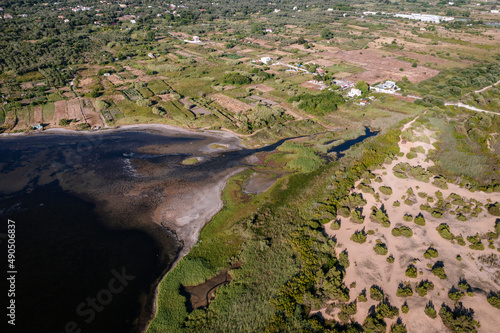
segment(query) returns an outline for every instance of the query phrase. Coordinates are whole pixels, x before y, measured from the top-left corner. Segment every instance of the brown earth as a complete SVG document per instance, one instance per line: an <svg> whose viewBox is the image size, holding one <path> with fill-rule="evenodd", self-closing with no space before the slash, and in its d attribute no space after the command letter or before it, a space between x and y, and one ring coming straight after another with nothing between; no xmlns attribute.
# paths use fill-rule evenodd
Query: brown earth
<svg viewBox="0 0 500 333"><path fill-rule="evenodd" d="M68 114L68 110L67 103L64 99L63 101L60 101L54 102L55 111L54 114L54 118L53 120L55 125L58 125L59 121L64 118L69 118Z"/></svg>
<svg viewBox="0 0 500 333"><path fill-rule="evenodd" d="M247 104L236 99L230 97L221 93L211 94L210 97L211 99L216 102L223 107L230 111L240 113L241 113L253 108L251 106Z"/></svg>
<svg viewBox="0 0 500 333"><path fill-rule="evenodd" d="M85 78L81 80L80 80L79 84L79 88L86 88L94 84L94 79L90 77L86 78Z"/></svg>
<svg viewBox="0 0 500 333"><path fill-rule="evenodd" d="M156 95L159 97L165 102L166 101L170 101L175 100L175 96L174 98L173 94L165 94L161 95Z"/></svg>
<svg viewBox="0 0 500 333"><path fill-rule="evenodd" d="M82 115L80 101L79 99L72 99L67 102L68 114L69 118L78 121L82 118Z"/></svg>
<svg viewBox="0 0 500 333"><path fill-rule="evenodd" d="M116 74L112 74L106 78L114 85L121 85L125 82Z"/></svg>
<svg viewBox="0 0 500 333"><path fill-rule="evenodd" d="M21 89L25 90L33 88L33 84L30 82L24 82L20 84L21 88Z"/></svg>
<svg viewBox="0 0 500 333"><path fill-rule="evenodd" d="M254 88L259 90L263 92L269 92L274 90L275 89L264 84L258 84L254 86Z"/></svg>
<svg viewBox="0 0 500 333"><path fill-rule="evenodd" d="M361 66L367 70L366 72L350 75L349 80L354 81L363 80L370 84L390 79L396 81L401 80L403 76L407 77L410 82L419 82L430 78L438 74L439 71L422 66L414 67L408 62L403 61L390 57L383 58L380 54L372 51L340 51L335 53L335 57ZM403 71L400 70L401 67Z"/></svg>
<svg viewBox="0 0 500 333"><path fill-rule="evenodd" d="M34 122L35 124L39 124L43 123L42 112L42 106L37 106L33 109L34 117Z"/></svg>

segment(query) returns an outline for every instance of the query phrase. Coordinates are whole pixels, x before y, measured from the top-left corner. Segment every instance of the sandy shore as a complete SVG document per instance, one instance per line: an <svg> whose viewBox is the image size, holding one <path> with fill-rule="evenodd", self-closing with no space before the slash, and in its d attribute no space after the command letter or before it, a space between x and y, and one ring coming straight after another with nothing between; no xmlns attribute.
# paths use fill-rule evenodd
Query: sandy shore
<svg viewBox="0 0 500 333"><path fill-rule="evenodd" d="M104 134L112 132L131 131L129 130L144 131L150 130L160 131L166 133L172 133L188 135L197 134L215 136L219 137L222 139L239 138L238 135L231 132L224 131L208 130L190 129L162 124L135 124L133 125L126 125L104 128L97 130L85 131L80 131L63 128L51 128L41 131L35 131L15 133L4 133L0 134L0 138L3 137L29 136L38 135L60 134L65 135L89 135Z"/></svg>
<svg viewBox="0 0 500 333"><path fill-rule="evenodd" d="M338 241L338 252L347 251L351 265L346 269L345 285L350 286L350 297L353 302L362 291L366 291L368 302L357 302L358 312L354 317L355 321L362 323L372 307L379 303L369 298L369 290L374 284L382 289L392 305L400 308L406 302L410 309L409 313L399 315L409 332L443 332L447 330L440 319L432 319L424 314L424 308L430 300L438 312L443 302L454 309L454 302L448 298L448 292L459 283L460 279L466 279L474 293L474 297L466 296L460 301L464 307L473 309L475 319L480 322L479 332L497 332L498 320L498 310L487 303L486 296L489 291L500 290L499 269L482 261L481 256L497 256L497 250L488 248L486 239L481 240L486 248L482 251L470 249L468 240L466 247L443 239L435 229L442 223L448 224L453 234L464 236L483 235L493 230L496 218L483 209L477 218L469 217L467 221L460 221L453 215L447 213L441 218L437 218L425 211L421 211L420 205L427 203L427 199L416 195L414 204L408 205L403 202L409 188L412 188L415 194L422 193L435 198L439 190L445 199L452 193L458 194L467 202L473 199L485 204L500 201L500 193L471 192L454 184L448 183L448 189L441 189L430 182L426 183L412 178L402 179L395 176L391 169L397 164L402 162L426 168L434 164L427 159L427 154L436 140L431 138L432 132L424 128L418 132L414 131L417 136L424 135L431 139L429 143L415 141L411 142L399 141L400 150L406 156L399 157L390 164L372 172L383 181L379 183L372 181L371 185L380 196L380 201L371 194L354 191L361 194L367 203L363 208L364 222L360 224L353 223L349 218L339 217L341 224L340 230L332 230L329 223L324 230ZM385 228L369 219L371 206L385 207L391 224L390 228ZM364 229L374 231L374 235L368 235L366 243L362 244L354 243L350 238L355 231ZM415 290L416 285L423 280L431 281L435 287L424 297L420 297ZM391 234L392 228L403 226L412 228L413 234L412 238L396 237ZM402 283L411 283L413 296L405 298L396 296L398 286ZM442 262L448 278L443 280L432 274L431 267L438 262ZM416 217L421 212L425 218L426 226L420 226L411 221L407 222L402 218L406 214ZM337 319L339 308L328 311L325 307L319 311L325 319ZM377 241L385 243L388 250L387 255L379 255L374 252L373 248ZM408 159L406 155L411 148L418 146L423 147L426 153L418 153L416 158ZM415 265L419 273L417 278L410 278L404 275L409 264ZM430 247L437 249L439 253L438 258L424 258L423 254ZM389 195L382 194L379 189L381 185L391 187L393 193ZM388 255L394 256L394 264L386 261ZM388 327L396 321L385 319ZM400 201L400 206L393 206L394 201ZM410 128L412 121L402 129ZM457 260L456 255L463 257L461 261ZM499 247L499 243L495 240L495 247ZM455 204L451 209L458 209Z"/></svg>

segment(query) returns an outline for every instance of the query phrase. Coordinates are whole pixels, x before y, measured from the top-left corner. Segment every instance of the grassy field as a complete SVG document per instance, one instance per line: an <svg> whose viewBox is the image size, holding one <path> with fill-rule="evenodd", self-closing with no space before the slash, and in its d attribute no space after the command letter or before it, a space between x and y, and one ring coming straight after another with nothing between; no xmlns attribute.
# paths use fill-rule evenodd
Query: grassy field
<svg viewBox="0 0 500 333"><path fill-rule="evenodd" d="M52 121L53 117L54 117L55 109L54 103L46 103L48 104L44 104L42 108L42 118L44 122L48 122Z"/></svg>

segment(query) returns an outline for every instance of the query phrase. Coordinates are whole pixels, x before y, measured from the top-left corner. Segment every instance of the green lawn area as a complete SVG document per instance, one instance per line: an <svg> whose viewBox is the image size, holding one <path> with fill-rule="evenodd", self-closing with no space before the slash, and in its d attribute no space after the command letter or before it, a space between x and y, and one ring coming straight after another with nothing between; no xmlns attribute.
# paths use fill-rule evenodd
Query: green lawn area
<svg viewBox="0 0 500 333"><path fill-rule="evenodd" d="M43 105L42 108L42 118L44 122L48 122L52 121L53 117L54 117L55 109L54 103L50 102L48 103Z"/></svg>

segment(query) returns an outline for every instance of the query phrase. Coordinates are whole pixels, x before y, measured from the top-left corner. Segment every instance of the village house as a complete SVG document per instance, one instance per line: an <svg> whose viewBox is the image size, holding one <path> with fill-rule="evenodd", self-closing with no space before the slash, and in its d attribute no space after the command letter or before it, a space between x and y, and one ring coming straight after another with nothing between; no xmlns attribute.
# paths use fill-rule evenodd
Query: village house
<svg viewBox="0 0 500 333"><path fill-rule="evenodd" d="M272 58L268 57L263 57L259 60L264 64L271 64L272 62Z"/></svg>
<svg viewBox="0 0 500 333"><path fill-rule="evenodd" d="M338 80L333 80L332 83L340 87L341 90L345 90L354 87L354 83L348 81Z"/></svg>
<svg viewBox="0 0 500 333"><path fill-rule="evenodd" d="M352 88L348 93L348 97L352 98L356 97L361 96L362 93L361 90L354 88Z"/></svg>
<svg viewBox="0 0 500 333"><path fill-rule="evenodd" d="M400 89L396 84L394 81L385 81L385 82L369 88L371 89L369 90L373 90L376 92L393 94Z"/></svg>

